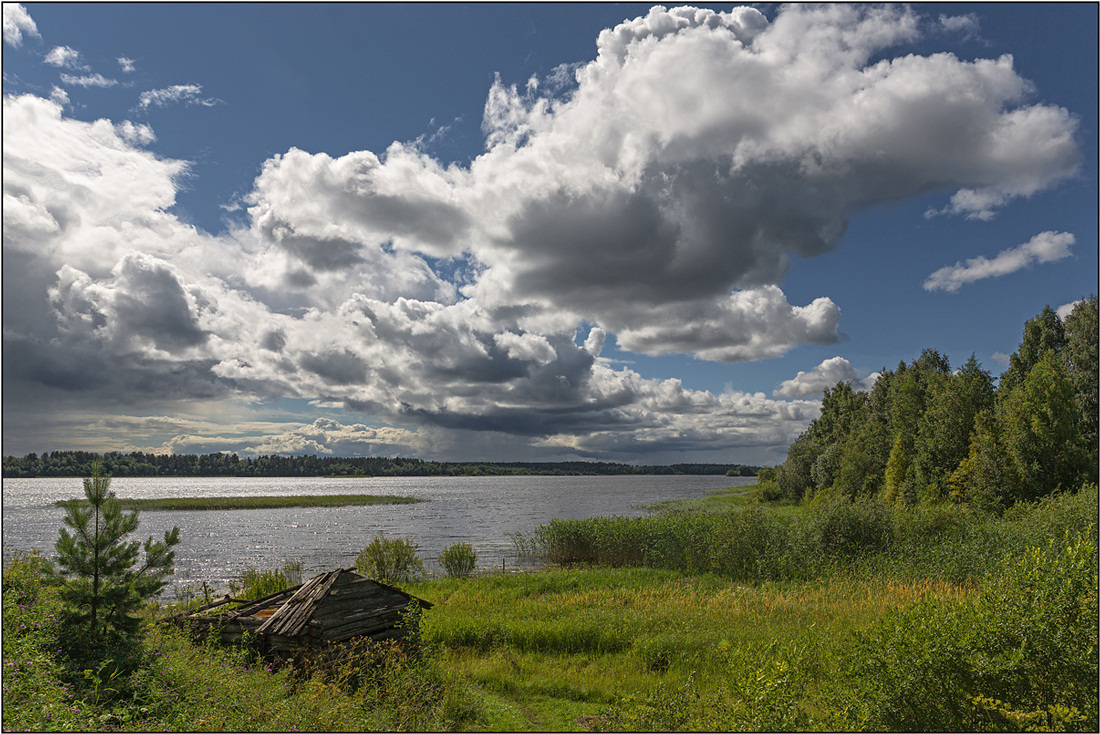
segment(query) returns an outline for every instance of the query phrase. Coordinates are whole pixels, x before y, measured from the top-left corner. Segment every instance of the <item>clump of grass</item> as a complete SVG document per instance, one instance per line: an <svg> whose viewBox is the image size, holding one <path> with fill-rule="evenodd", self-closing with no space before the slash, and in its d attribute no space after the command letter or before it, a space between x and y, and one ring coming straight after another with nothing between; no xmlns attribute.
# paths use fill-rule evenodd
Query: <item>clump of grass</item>
<svg viewBox="0 0 1100 734"><path fill-rule="evenodd" d="M362 549L355 562L356 568L360 573L370 578L389 583L402 584L410 583L424 576L425 571L423 563L417 554L418 545L404 539L387 539L379 535Z"/></svg>
<svg viewBox="0 0 1100 734"><path fill-rule="evenodd" d="M139 499L131 498L118 498L123 508L133 510L169 510L173 511L200 510L268 509L294 507L328 507L391 504L409 504L424 501L418 498L392 495L306 495L302 496L262 496L167 498ZM55 505L62 507L88 505L86 500L56 500Z"/></svg>
<svg viewBox="0 0 1100 734"><path fill-rule="evenodd" d="M448 576L459 578L469 577L473 572L476 566L477 553L469 543L459 542L448 547L438 556L438 562L445 570Z"/></svg>
<svg viewBox="0 0 1100 734"><path fill-rule="evenodd" d="M245 569L241 574L239 580L236 584L231 584L231 590L248 599L259 599L282 590L298 585L302 583L302 562L286 560L281 567L271 570L262 570L250 567Z"/></svg>

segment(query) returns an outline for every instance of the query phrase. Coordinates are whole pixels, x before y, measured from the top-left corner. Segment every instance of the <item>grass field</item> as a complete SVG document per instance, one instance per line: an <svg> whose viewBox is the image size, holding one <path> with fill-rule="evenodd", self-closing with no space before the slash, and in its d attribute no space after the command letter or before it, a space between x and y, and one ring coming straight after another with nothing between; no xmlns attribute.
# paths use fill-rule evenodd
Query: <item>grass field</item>
<svg viewBox="0 0 1100 734"><path fill-rule="evenodd" d="M530 541L542 551L605 558L535 572L421 580L405 588L435 605L423 617L420 656L383 648L329 678L273 670L249 651L194 644L169 629L154 627L126 673L72 670L56 651L63 647L62 610L38 558L22 556L4 570L4 728L23 730L468 730L472 731L877 730L1097 730L1096 488L1090 487L989 517L951 506L903 508L833 506L760 507L742 490L725 493L729 505L716 512L680 512L649 518L600 518L547 524ZM752 565L730 561L738 551L752 554Z"/></svg>
<svg viewBox="0 0 1100 734"><path fill-rule="evenodd" d="M129 498L119 498L121 505L127 510L212 510L263 509L297 507L329 507L361 505L408 504L425 501L417 498L391 495L307 495L303 496L264 496L168 498L141 499ZM54 505L66 507L72 504L87 506L87 500L58 500Z"/></svg>

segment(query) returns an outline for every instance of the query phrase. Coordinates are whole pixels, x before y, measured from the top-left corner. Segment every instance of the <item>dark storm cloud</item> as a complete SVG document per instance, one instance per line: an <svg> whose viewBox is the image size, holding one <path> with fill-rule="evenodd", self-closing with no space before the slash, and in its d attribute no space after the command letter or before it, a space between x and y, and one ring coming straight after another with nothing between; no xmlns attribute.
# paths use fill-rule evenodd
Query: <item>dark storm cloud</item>
<svg viewBox="0 0 1100 734"><path fill-rule="evenodd" d="M347 350L334 348L321 353L305 353L299 359L299 363L302 368L319 376L328 383L336 385L352 385L365 383L367 379L367 365L359 356Z"/></svg>

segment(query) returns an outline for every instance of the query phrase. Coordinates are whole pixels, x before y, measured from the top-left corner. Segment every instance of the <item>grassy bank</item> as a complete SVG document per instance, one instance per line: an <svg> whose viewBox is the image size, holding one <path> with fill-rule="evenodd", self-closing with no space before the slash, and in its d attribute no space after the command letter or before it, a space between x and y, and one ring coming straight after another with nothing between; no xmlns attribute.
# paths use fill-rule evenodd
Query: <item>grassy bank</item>
<svg viewBox="0 0 1100 734"><path fill-rule="evenodd" d="M386 649L332 680L273 671L245 652L195 645L167 630L153 630L134 670L115 678L69 670L57 651L60 609L53 589L37 574L34 557L23 557L4 570L4 727L16 729L329 730L943 730L1096 730L1097 663L1096 489L1018 507L1001 517L968 513L949 505L909 510L808 505L773 514L750 503L733 512L549 523L526 541L540 553L570 555L569 565L534 573L423 580L407 590L435 604L422 622L423 655L414 659ZM738 547L753 563L732 562Z"/></svg>
<svg viewBox="0 0 1100 734"><path fill-rule="evenodd" d="M414 497L390 495L355 495L262 496L167 498L139 499L120 497L119 501L125 510L210 510L263 509L297 507L327 507L373 505L410 504L425 501ZM55 505L65 507L74 504L86 506L87 500L58 500Z"/></svg>

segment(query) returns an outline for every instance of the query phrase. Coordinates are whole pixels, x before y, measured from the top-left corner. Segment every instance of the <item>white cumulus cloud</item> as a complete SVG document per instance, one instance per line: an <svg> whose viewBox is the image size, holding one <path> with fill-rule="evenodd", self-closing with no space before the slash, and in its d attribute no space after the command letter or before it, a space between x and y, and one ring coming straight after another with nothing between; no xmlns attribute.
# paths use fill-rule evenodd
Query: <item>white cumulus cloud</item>
<svg viewBox="0 0 1100 734"><path fill-rule="evenodd" d="M847 359L838 356L825 360L809 371L799 371L796 377L782 382L779 387L773 391L773 396L788 398L820 398L826 388L831 388L840 382L849 382L855 391L866 391L871 389L878 378L880 373L873 373L865 378L860 376Z"/></svg>
<svg viewBox="0 0 1100 734"><path fill-rule="evenodd" d="M910 197L975 192L957 213L992 211L1068 177L1078 158L1075 120L1061 108L1026 103L1030 85L1016 73L1010 57L966 62L948 54L915 55L894 48L920 38L918 16L905 6L794 5L780 8L772 21L752 7L723 11L657 7L600 34L593 62L563 67L519 89L502 79L492 84L484 110L485 151L470 163L441 163L415 141L335 156L292 148L265 162L247 197L247 222L215 237L170 213L190 164L153 155L154 129L125 120L84 122L65 116L63 104L30 95L5 97L3 136L5 430L35 431L43 401L86 416L123 398L167 416L184 406L248 405L282 399L308 401L387 425L318 423L266 428L233 435L202 425L163 428L166 448L213 447L276 452L413 449L485 451L501 445L543 456L660 456L662 451L726 452L743 446L781 453L817 414L816 384L859 376L839 357L782 384L771 397L728 389L718 394L643 375L599 356L609 336L623 349L654 355L682 353L723 363L777 357L801 345L827 345L838 339L840 308L826 295L791 304L780 285L794 257L809 258L837 246L853 213ZM217 104L195 83L143 92L138 110L173 104ZM1056 257L1060 233L1030 245L1024 260ZM137 440L136 422L124 423L125 441Z"/></svg>
<svg viewBox="0 0 1100 734"><path fill-rule="evenodd" d="M991 259L980 256L942 268L932 273L923 283L924 289L929 291L942 290L955 293L963 286L979 280L1007 275L1032 266L1037 263L1053 262L1071 256L1070 248L1075 242L1075 235L1064 232L1045 231L1034 236L1031 240L1016 247L1004 250Z"/></svg>
<svg viewBox="0 0 1100 734"><path fill-rule="evenodd" d="M15 47L21 46L24 35L31 37L41 37L35 24L23 4L7 2L3 4L2 13L3 41Z"/></svg>
<svg viewBox="0 0 1100 734"><path fill-rule="evenodd" d="M79 52L67 46L57 46L47 53L43 60L46 63L54 66L82 71L86 71L90 68L81 62Z"/></svg>
<svg viewBox="0 0 1100 734"><path fill-rule="evenodd" d="M574 69L575 86L561 96L540 93L554 85L493 83L485 107L486 151L468 166L443 165L411 145L394 143L382 156L362 150L337 159L295 151L267 163L250 199L255 224L266 233L316 242L390 243L399 249L439 256L469 255L482 267L476 282L463 291L493 311L522 309L525 328L564 330L583 320L617 334L621 345L650 354L684 352L722 361L767 358L799 345L835 341L838 309L825 297L805 306L787 304L778 287L794 256L811 257L837 246L854 211L936 191L951 197L957 214L988 213L1070 176L1079 157L1075 120L1062 108L1025 103L1031 85L1014 72L1011 56L967 62L948 54L889 56L891 47L920 37L918 17L904 6L785 6L770 23L757 9L712 10L658 7L599 35L596 60ZM742 302L766 303L766 317L745 313Z"/></svg>

